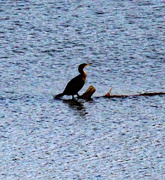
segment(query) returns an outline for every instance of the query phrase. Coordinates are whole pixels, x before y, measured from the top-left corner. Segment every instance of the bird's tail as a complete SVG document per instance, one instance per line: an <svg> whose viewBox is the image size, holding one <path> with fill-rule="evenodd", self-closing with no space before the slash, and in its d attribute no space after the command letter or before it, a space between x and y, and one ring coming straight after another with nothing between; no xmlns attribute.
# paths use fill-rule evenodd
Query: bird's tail
<svg viewBox="0 0 165 180"><path fill-rule="evenodd" d="M54 99L58 99L64 95L65 94L61 93L59 94L54 96Z"/></svg>

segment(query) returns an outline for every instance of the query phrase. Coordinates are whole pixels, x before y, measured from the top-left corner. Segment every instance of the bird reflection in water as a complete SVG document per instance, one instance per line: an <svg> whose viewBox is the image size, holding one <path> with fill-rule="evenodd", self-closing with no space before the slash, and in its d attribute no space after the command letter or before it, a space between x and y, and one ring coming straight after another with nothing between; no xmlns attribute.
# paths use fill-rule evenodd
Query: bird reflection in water
<svg viewBox="0 0 165 180"><path fill-rule="evenodd" d="M80 116L86 116L84 115L88 114L86 110L86 109L83 104L85 102L80 102L75 99L72 99L68 100L63 100L63 102L69 105L69 108L73 109L71 110L76 110L76 115L77 113L78 112Z"/></svg>
<svg viewBox="0 0 165 180"><path fill-rule="evenodd" d="M88 64L84 63L82 64L80 64L78 68L78 70L80 74L71 80L69 82L63 92L55 96L54 98L58 99L63 96L66 95L72 95L73 100L74 99L74 95L77 95L78 98L79 96L78 92L81 90L84 85L86 80L87 74L84 70L84 68L88 66L89 65L91 65L91 63Z"/></svg>

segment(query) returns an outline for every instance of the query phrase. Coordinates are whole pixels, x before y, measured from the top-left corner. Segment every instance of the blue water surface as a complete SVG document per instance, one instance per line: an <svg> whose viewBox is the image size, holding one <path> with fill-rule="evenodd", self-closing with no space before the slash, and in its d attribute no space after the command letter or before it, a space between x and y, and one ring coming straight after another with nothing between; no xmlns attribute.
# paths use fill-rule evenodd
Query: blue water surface
<svg viewBox="0 0 165 180"><path fill-rule="evenodd" d="M154 0L149 1L123 0L100 1L56 0L44 0L4 1L0 0L0 165L0 179L13 180L23 179L31 180L41 179L45 180L50 179L81 179L134 180L140 179L151 180L165 180L165 135L165 96L116 98L110 99L99 97L106 94L113 85L112 94L126 94L130 95L147 92L165 92L165 6L165 2ZM93 64L85 69L88 74L86 84L80 92L82 94L92 84L96 89L92 100L73 100L69 96L59 100L54 100L53 96L63 91L68 81L78 74L77 67L84 62Z"/></svg>

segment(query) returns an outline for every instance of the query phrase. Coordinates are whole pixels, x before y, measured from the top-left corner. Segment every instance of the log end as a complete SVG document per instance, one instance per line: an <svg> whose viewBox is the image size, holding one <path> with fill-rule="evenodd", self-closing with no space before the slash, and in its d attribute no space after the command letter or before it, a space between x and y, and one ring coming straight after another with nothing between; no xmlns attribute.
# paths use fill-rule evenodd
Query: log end
<svg viewBox="0 0 165 180"><path fill-rule="evenodd" d="M96 90L92 85L86 90L87 91L78 98L85 99L90 99L93 94Z"/></svg>

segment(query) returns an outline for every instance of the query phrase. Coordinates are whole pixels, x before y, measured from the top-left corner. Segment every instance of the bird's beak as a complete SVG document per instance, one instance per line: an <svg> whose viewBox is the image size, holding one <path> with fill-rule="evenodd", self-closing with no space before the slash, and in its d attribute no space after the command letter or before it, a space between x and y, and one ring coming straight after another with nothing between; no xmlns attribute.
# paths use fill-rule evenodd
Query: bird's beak
<svg viewBox="0 0 165 180"><path fill-rule="evenodd" d="M93 64L91 63L90 63L85 66L85 67Z"/></svg>

